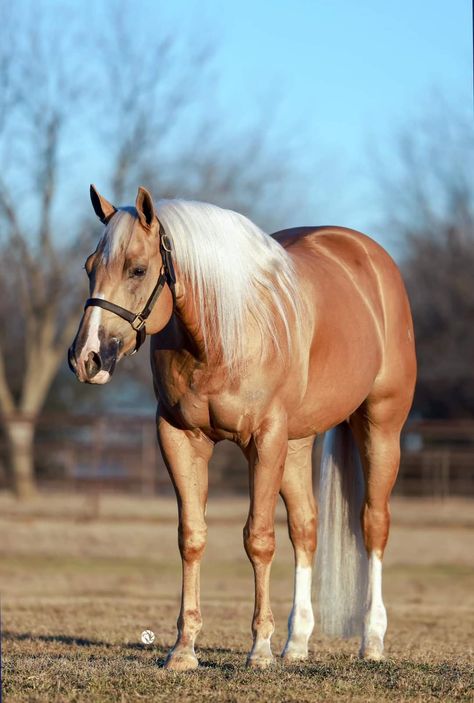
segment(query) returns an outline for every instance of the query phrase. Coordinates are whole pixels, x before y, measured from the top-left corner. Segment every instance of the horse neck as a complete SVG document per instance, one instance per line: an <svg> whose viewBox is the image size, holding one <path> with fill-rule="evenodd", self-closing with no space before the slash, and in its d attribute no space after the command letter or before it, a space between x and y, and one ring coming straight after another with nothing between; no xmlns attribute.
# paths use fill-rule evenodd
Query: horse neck
<svg viewBox="0 0 474 703"><path fill-rule="evenodd" d="M199 364L211 367L217 365L218 361L218 349L206 349L203 331L203 327L197 311L198 307L195 303L192 291L188 285L184 294L176 296L175 305L175 313L184 332L183 341L188 352L194 356Z"/></svg>
<svg viewBox="0 0 474 703"><path fill-rule="evenodd" d="M177 277L185 284L181 287L178 283L175 301L175 309L174 313L181 331L178 343L181 350L190 353L201 368L206 367L210 373L215 373L220 376L223 372L233 377L236 370L230 371L223 363L223 351L219 333L211 336L206 347L203 329L204 325L199 312L201 307L195 297L195 293L189 282L183 281L178 268ZM282 347L279 351L270 339L264 339L265 349L262 349L262 340L261 333L250 313L246 318L244 326L245 330L246 346L246 359L244 365L247 369L255 363L261 364L263 350L269 364L272 359L281 367L287 368L291 363L291 358L288 354L284 342ZM286 334L283 322L276 318L277 338L284 340ZM207 310L205 314L213 315L213 310ZM177 345L174 350L179 351Z"/></svg>

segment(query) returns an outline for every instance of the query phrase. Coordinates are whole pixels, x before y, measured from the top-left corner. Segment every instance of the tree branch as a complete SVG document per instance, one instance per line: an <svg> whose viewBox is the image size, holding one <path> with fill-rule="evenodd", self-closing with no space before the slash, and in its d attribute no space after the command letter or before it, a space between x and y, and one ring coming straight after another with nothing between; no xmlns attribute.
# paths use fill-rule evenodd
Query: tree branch
<svg viewBox="0 0 474 703"><path fill-rule="evenodd" d="M4 354L3 349L0 348L0 406L4 414L9 415L13 414L16 411L15 402L8 383L6 370L4 360Z"/></svg>

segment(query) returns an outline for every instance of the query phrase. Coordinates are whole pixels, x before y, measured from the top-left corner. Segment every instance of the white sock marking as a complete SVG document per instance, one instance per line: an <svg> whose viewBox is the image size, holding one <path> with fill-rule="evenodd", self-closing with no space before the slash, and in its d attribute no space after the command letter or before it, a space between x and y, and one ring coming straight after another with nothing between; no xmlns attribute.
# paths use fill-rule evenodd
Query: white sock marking
<svg viewBox="0 0 474 703"><path fill-rule="evenodd" d="M368 608L365 619L364 628L363 647L373 644L374 640L383 647L383 641L387 626L387 618L382 596L382 561L375 553L371 553L369 559L368 594Z"/></svg>
<svg viewBox="0 0 474 703"><path fill-rule="evenodd" d="M296 566L295 573L294 599L293 605L288 624L288 640L285 646L283 654L296 653L302 655L307 655L307 644L314 627L314 618L311 597L312 567L306 567Z"/></svg>

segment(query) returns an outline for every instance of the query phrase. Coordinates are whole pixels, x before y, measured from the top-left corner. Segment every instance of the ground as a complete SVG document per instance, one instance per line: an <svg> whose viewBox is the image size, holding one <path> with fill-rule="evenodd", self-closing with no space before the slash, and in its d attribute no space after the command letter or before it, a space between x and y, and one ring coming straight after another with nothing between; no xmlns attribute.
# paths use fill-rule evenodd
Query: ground
<svg viewBox="0 0 474 703"><path fill-rule="evenodd" d="M474 699L471 655L474 595L473 502L453 499L442 503L399 499L393 502L393 527L386 559L384 590L389 620L384 663L367 663L357 659L357 641L332 641L314 631L309 662L289 668L278 662L272 670L260 672L244 668L249 645L253 595L252 573L243 550L241 535L247 500L211 497L208 511L209 539L202 570L203 629L197 646L202 668L187 674L169 673L161 668L167 650L173 642L180 595L180 565L176 543L176 510L172 499L42 496L30 504L19 504L6 495L0 497L3 689L4 701L168 701L395 701L465 701ZM281 506L278 512L277 553L272 574L272 598L276 623L274 653L283 647L292 592L292 557ZM157 635L153 645L144 646L139 639L146 628Z"/></svg>

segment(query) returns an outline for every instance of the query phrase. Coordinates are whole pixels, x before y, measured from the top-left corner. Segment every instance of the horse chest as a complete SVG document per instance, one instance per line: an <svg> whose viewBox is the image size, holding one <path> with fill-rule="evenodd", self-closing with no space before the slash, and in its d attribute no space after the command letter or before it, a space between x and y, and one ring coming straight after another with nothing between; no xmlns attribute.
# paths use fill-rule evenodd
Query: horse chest
<svg viewBox="0 0 474 703"><path fill-rule="evenodd" d="M249 374L237 384L230 382L226 372L189 363L187 359L176 354L163 353L155 356L154 373L155 385L161 406L176 425L186 429L199 429L214 440L229 439L245 444L265 416L275 394L275 384L271 379L265 378L263 383L260 366L253 374Z"/></svg>
<svg viewBox="0 0 474 703"><path fill-rule="evenodd" d="M168 383L160 384L160 401L166 407L167 413L174 420L178 426L188 429L199 429L216 442L222 439L229 439L246 444L256 420L255 407L256 400L253 396L251 404L246 393L234 393L222 387L217 391L207 392L200 383L190 378L186 384L182 383L172 382L168 378Z"/></svg>
<svg viewBox="0 0 474 703"><path fill-rule="evenodd" d="M227 439L232 439L245 442L249 434L252 423L252 419L239 402L234 399L228 398L222 396L209 398L189 391L181 397L175 409L179 416L179 422L189 429L199 428L207 435L214 440Z"/></svg>
<svg viewBox="0 0 474 703"><path fill-rule="evenodd" d="M207 396L189 391L180 396L179 400L175 408L183 425L190 429L197 428L201 428L208 426L210 414L209 409L209 402Z"/></svg>

